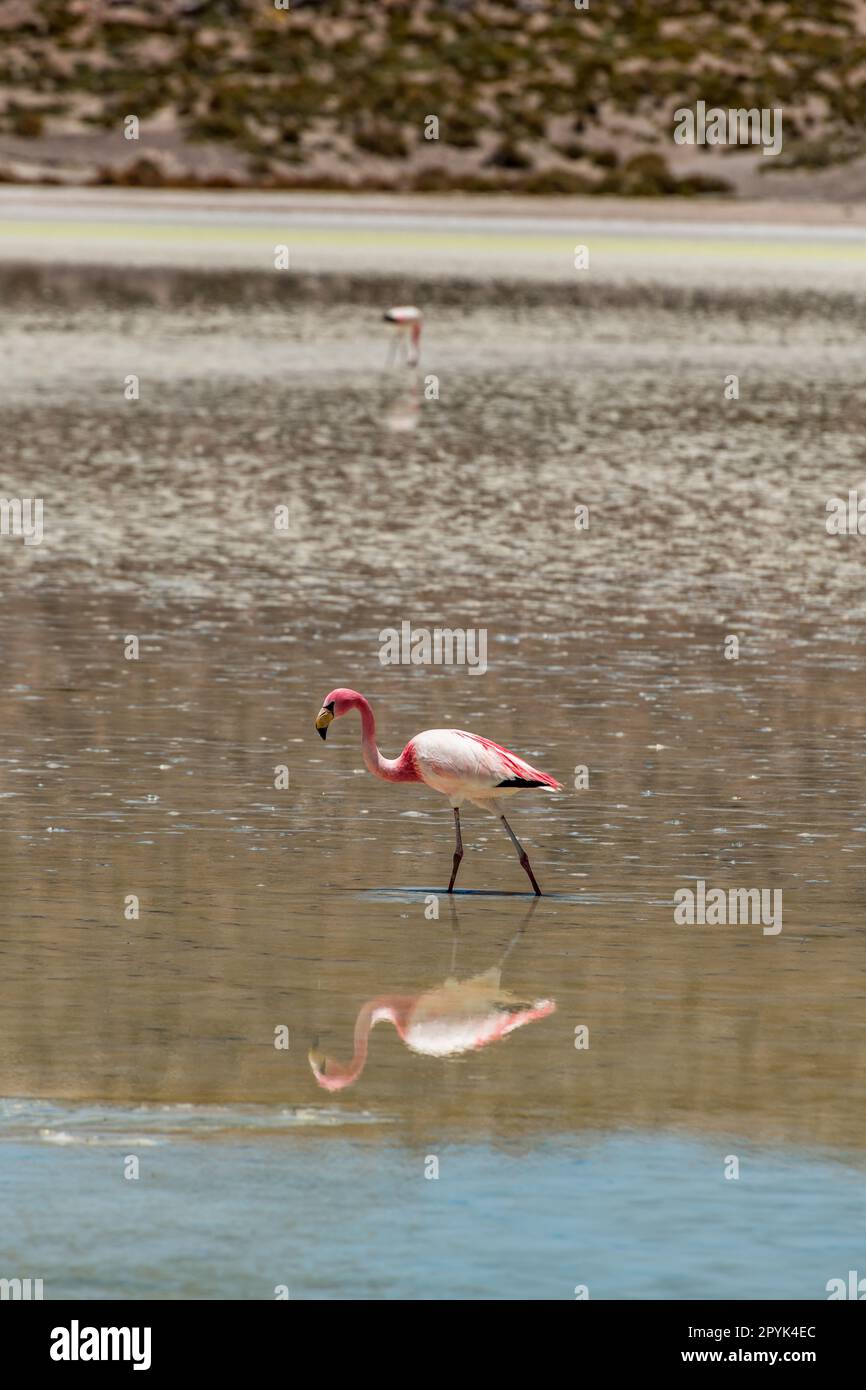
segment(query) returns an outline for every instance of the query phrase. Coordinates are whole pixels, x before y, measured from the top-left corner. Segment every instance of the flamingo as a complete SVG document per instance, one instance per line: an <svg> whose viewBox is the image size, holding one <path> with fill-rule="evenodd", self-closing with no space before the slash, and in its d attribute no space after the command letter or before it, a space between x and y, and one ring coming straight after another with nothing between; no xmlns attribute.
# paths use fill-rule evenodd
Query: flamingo
<svg viewBox="0 0 866 1390"><path fill-rule="evenodd" d="M412 373L407 387L403 378L399 393L384 417L385 427L392 432L397 433L414 431L418 426L420 418L420 399L418 373Z"/></svg>
<svg viewBox="0 0 866 1390"><path fill-rule="evenodd" d="M455 934L451 963L452 974L443 983L417 995L381 995L362 1004L355 1023L353 1060L345 1066L313 1047L308 1057L315 1079L322 1088L335 1092L357 1081L366 1063L370 1031L381 1021L390 1021L409 1050L417 1054L439 1057L456 1056L502 1038L531 1021L549 1016L557 1009L554 999L528 1000L501 987L501 974L506 961L525 930L525 922L514 936L496 967L459 982L454 976L458 940Z"/></svg>
<svg viewBox="0 0 866 1390"><path fill-rule="evenodd" d="M370 704L363 695L349 688L337 688L327 695L315 720L315 726L323 740L332 721L356 709L360 712L363 756L366 767L372 774L390 782L421 782L448 797L454 816L456 840L448 892L452 894L463 851L459 808L465 799L499 816L515 848L535 894L542 895L525 850L506 819L502 806L502 799L526 788L540 788L550 791L562 790L561 784L547 774L536 769L512 752L481 736L453 728L427 730L410 739L397 759L384 758L377 747L375 721Z"/></svg>
<svg viewBox="0 0 866 1390"><path fill-rule="evenodd" d="M399 336L409 335L406 353L406 361L408 366L417 366L419 358L420 340L423 317L421 312L416 306L396 306L386 311L383 317L385 321L398 325ZM392 355L389 351L389 362Z"/></svg>

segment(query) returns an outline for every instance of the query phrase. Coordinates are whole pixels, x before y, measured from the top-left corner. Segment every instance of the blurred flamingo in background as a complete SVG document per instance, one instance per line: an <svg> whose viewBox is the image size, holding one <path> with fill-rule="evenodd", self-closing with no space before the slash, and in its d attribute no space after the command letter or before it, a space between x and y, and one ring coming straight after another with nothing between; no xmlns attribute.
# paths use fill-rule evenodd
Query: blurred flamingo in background
<svg viewBox="0 0 866 1390"><path fill-rule="evenodd" d="M398 326L398 336L399 340L406 339L406 361L408 366L417 366L420 353L420 340L423 317L421 312L416 306L395 306L384 313L384 320ZM395 338L389 350L389 364L393 359L396 348L397 338Z"/></svg>
<svg viewBox="0 0 866 1390"><path fill-rule="evenodd" d="M376 745L374 713L364 695L347 688L337 688L327 695L315 722L320 735L324 740L331 721L357 709L361 717L362 748L365 765L374 775L391 782L421 782L447 796L453 809L456 833L456 842L448 893L452 892L463 853L459 808L465 799L500 817L537 896L542 895L526 852L507 821L502 808L502 798L529 787L550 791L561 790L561 785L550 776L534 768L517 755L483 737L457 729L432 729L418 734L407 743L399 757L393 760L382 757Z"/></svg>

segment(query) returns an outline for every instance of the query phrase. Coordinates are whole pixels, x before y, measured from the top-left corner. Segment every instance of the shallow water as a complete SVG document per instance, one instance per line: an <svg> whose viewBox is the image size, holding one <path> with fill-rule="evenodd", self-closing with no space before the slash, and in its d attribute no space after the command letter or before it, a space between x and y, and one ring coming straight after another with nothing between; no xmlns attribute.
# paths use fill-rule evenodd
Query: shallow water
<svg viewBox="0 0 866 1390"><path fill-rule="evenodd" d="M430 1152L423 1142L373 1124L334 1136L309 1121L282 1129L272 1115L234 1111L228 1134L211 1132L214 1115L132 1109L81 1118L72 1107L54 1107L50 1116L31 1112L0 1123L0 1193L4 1199L4 1260L24 1277L42 1277L45 1298L235 1298L350 1299L573 1299L580 1287L592 1298L823 1298L828 1279L842 1277L862 1259L862 1173L823 1155L793 1157L781 1150L740 1144L741 1179L726 1183L719 1167L717 1145L663 1134L582 1132L510 1143L433 1139L439 1162L438 1179L428 1179ZM146 1148L142 1138L157 1127L198 1129L199 1143L188 1134ZM141 1162L139 1181L123 1181L120 1156L135 1150ZM47 1123L62 1147L35 1143L32 1128Z"/></svg>
<svg viewBox="0 0 866 1390"><path fill-rule="evenodd" d="M50 1294L205 1297L269 1297L278 1282L300 1297L570 1297L579 1282L601 1297L822 1297L826 1280L856 1267L864 1152L864 761L862 540L826 535L825 501L864 482L860 321L848 302L748 298L583 300L493 285L471 301L431 288L423 371L440 379L436 401L404 369L382 372L388 339L378 311L402 286L314 284L273 304L268 280L213 280L197 295L186 277L56 273L17 280L0 333L0 493L45 498L43 544L0 538L2 926L0 956L0 1184L17 1215L0 1236L0 1275L46 1277ZM485 733L560 778L564 796L518 795L510 815L548 895L535 905L509 842L495 820L467 807L459 895L445 897L453 834L448 803L424 788L387 786L363 771L355 721L337 723L323 745L312 725L323 696L342 683L370 696L389 756L419 729L451 724ZM359 1011L384 995L424 999L440 1036L485 1017L504 998L557 1005L496 1042L449 1058L414 1052L382 1021L354 1083L332 1094L316 1084L307 1051L347 1064ZM402 624L486 629L489 670L381 665L379 632ZM701 877L711 886L783 890L783 928L675 925L672 894ZM124 1182L123 1159L140 1148L142 1178ZM370 1233L385 1225L392 1254L383 1261ZM123 401L127 373L140 375L141 400ZM590 530L574 530L574 504L590 506ZM740 375L740 400L722 399L729 372ZM139 635L140 660L123 659L126 635ZM724 1180L726 1156L740 1156L741 1179ZM290 507L289 532L273 529L278 505ZM724 659L727 635L740 637L739 660ZM424 1180L426 1157L440 1158L439 1180ZM138 920L123 917L128 894L140 899Z"/></svg>

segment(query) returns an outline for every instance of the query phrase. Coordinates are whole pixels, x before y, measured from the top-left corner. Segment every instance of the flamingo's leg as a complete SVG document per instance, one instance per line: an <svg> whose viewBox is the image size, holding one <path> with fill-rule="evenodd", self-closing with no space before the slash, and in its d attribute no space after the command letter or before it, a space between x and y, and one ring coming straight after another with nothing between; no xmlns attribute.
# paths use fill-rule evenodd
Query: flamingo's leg
<svg viewBox="0 0 866 1390"><path fill-rule="evenodd" d="M455 978L456 974L457 958L460 939L459 934L459 925L452 897L449 900L451 910L452 942L452 948L449 972L449 978Z"/></svg>
<svg viewBox="0 0 866 1390"><path fill-rule="evenodd" d="M537 907L537 899L534 899L528 908L523 920L517 930L508 943L506 948L499 961L498 968L502 971L511 954L523 936L528 926Z"/></svg>
<svg viewBox="0 0 866 1390"><path fill-rule="evenodd" d="M534 892L537 896L541 896L542 892L536 880L527 855L519 840L511 828L505 816L501 815L501 820L518 853L520 863L530 879Z"/></svg>
<svg viewBox="0 0 866 1390"><path fill-rule="evenodd" d="M459 812L459 807L453 807L455 821L456 835L456 840L451 877L447 892L452 893L460 863L463 856L463 848Z"/></svg>

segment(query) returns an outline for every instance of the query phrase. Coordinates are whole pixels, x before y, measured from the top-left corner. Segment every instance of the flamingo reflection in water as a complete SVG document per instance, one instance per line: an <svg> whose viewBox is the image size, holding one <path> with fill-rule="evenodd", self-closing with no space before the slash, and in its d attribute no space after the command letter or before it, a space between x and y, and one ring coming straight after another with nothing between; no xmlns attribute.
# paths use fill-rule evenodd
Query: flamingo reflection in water
<svg viewBox="0 0 866 1390"><path fill-rule="evenodd" d="M358 1013L354 1033L354 1057L345 1065L312 1048L308 1059L318 1085L331 1092L351 1086L360 1076L367 1060L369 1036L376 1024L385 1021L392 1023L409 1051L433 1057L452 1057L484 1047L523 1026L554 1013L557 1004L551 999L529 999L501 987L501 974L507 960L525 930L528 916L511 940L498 964L481 974L459 981L452 974L443 983L417 995L385 994L365 1002ZM455 930L451 969L455 968L458 937Z"/></svg>
<svg viewBox="0 0 866 1390"><path fill-rule="evenodd" d="M393 433L407 433L416 430L420 421L421 398L420 384L418 374L414 373L407 383L401 384L399 391L390 404L383 418L386 429Z"/></svg>
<svg viewBox="0 0 866 1390"><path fill-rule="evenodd" d="M414 305L401 305L388 309L383 316L386 321L394 326L394 332L390 342L386 366L391 367L398 358L400 345L404 347L405 364L411 369L417 369L420 358L420 342L423 319L422 312ZM384 425L390 432L404 433L414 431L418 426L420 415L420 383L418 370L413 370L407 386L402 386L384 417Z"/></svg>
<svg viewBox="0 0 866 1390"><path fill-rule="evenodd" d="M383 316L385 321L395 325L395 333L392 338L387 361L388 366L392 365L397 355L399 343L403 345L406 365L410 367L418 366L420 356L420 343L423 318L421 310L412 305L400 305L388 309Z"/></svg>

